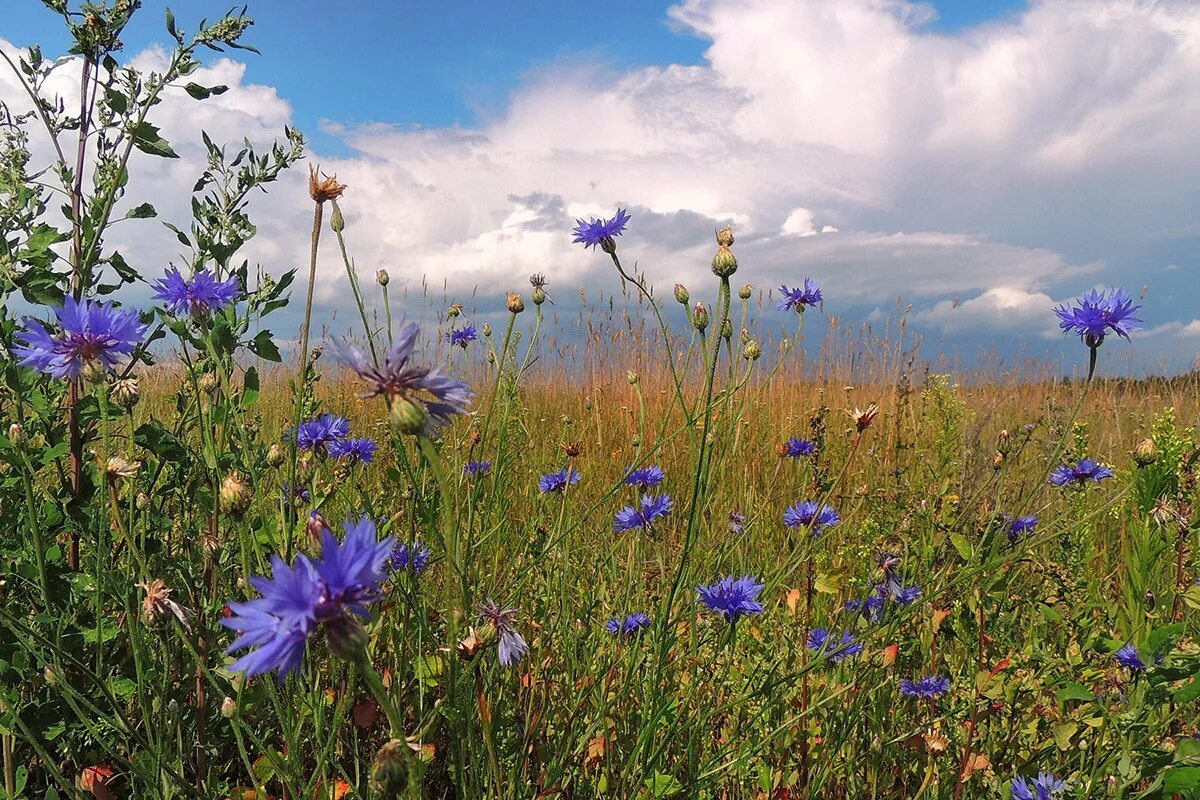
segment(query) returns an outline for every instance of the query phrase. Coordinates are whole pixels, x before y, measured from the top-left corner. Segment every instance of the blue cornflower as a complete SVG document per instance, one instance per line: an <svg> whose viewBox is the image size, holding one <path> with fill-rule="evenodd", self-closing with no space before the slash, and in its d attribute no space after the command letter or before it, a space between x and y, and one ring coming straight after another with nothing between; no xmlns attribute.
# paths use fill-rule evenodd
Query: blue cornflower
<svg viewBox="0 0 1200 800"><path fill-rule="evenodd" d="M167 310L173 314L185 314L203 318L234 303L238 295L238 282L236 276L220 282L206 269L201 269L188 279L184 278L176 267L169 267L163 278L151 285L156 291L153 297L164 302Z"/></svg>
<svg viewBox="0 0 1200 800"><path fill-rule="evenodd" d="M293 488L290 482L284 481L281 490L281 507L287 507L297 502L304 504L311 502L311 496L309 488L299 483Z"/></svg>
<svg viewBox="0 0 1200 800"><path fill-rule="evenodd" d="M880 619L887 597L877 592L867 597L865 600L853 599L848 600L844 605L845 610L854 613L862 612L871 622L876 622Z"/></svg>
<svg viewBox="0 0 1200 800"><path fill-rule="evenodd" d="M615 248L614 238L621 235L631 217L624 209L618 209L613 218L606 220L593 218L586 222L582 219L577 219L577 225L572 232L575 236L573 243L583 243L586 249L598 246L607 251Z"/></svg>
<svg viewBox="0 0 1200 800"><path fill-rule="evenodd" d="M904 678L899 682L901 694L908 697L927 698L935 698L944 694L950 689L951 683L948 678L934 675L921 678L915 682Z"/></svg>
<svg viewBox="0 0 1200 800"><path fill-rule="evenodd" d="M785 444L785 455L790 458L797 459L814 455L816 451L816 447L815 442L794 437L788 440Z"/></svg>
<svg viewBox="0 0 1200 800"><path fill-rule="evenodd" d="M811 527L814 536L818 535L840 523L841 519L838 513L830 506L810 501L803 501L786 509L783 515L783 522L788 527Z"/></svg>
<svg viewBox="0 0 1200 800"><path fill-rule="evenodd" d="M806 306L815 306L823 301L822 293L817 283L809 278L805 278L803 287L791 288L783 284L780 288L782 298L776 303L779 310L795 310L802 313Z"/></svg>
<svg viewBox="0 0 1200 800"><path fill-rule="evenodd" d="M616 513L614 519L614 530L618 533L636 528L649 529L656 519L668 515L674 504L669 495L663 494L658 496L646 495L641 498L640 507L625 507Z"/></svg>
<svg viewBox="0 0 1200 800"><path fill-rule="evenodd" d="M419 331L417 323L409 322L402 325L392 348L387 354L383 366L377 366L358 349L342 341L332 341L327 350L333 358L351 369L370 386L364 397L384 396L390 404L402 400L417 406L425 412L425 431L447 424L455 415L465 413L473 398L473 393L467 384L444 375L431 366L413 363Z"/></svg>
<svg viewBox="0 0 1200 800"><path fill-rule="evenodd" d="M489 597L479 605L480 614L485 621L493 626L498 635L498 655L501 666L512 667L527 654L529 649L527 644L516 628L517 608L505 608L495 602Z"/></svg>
<svg viewBox="0 0 1200 800"><path fill-rule="evenodd" d="M406 571L416 575L425 571L428 567L432 554L430 550L417 540L411 543L398 542L390 555L390 566L393 571Z"/></svg>
<svg viewBox="0 0 1200 800"><path fill-rule="evenodd" d="M743 535L745 532L746 517L741 511L734 510L729 512L728 521L729 532L734 535Z"/></svg>
<svg viewBox="0 0 1200 800"><path fill-rule="evenodd" d="M581 473L569 467L560 471L543 475L539 480L539 492L544 493L563 493L568 486L578 483L581 478Z"/></svg>
<svg viewBox="0 0 1200 800"><path fill-rule="evenodd" d="M896 587L889 587L889 596L899 605L905 606L909 605L922 597L923 593L919 585L914 584L910 586L897 585Z"/></svg>
<svg viewBox="0 0 1200 800"><path fill-rule="evenodd" d="M1072 306L1065 305L1054 308L1059 320L1060 327L1064 333L1075 332L1091 348L1099 347L1109 330L1129 341L1129 333L1141 330L1141 320L1135 316L1142 306L1134 306L1132 297L1118 288L1102 292L1097 290L1086 291Z"/></svg>
<svg viewBox="0 0 1200 800"><path fill-rule="evenodd" d="M1147 668L1147 664L1142 659L1136 646L1130 643L1120 648L1114 655L1115 659L1123 666L1129 669L1133 672L1139 672L1143 671Z"/></svg>
<svg viewBox="0 0 1200 800"><path fill-rule="evenodd" d="M322 557L315 562L301 554L290 567L278 556L272 556L272 579L253 577L249 580L262 596L247 602L232 602L228 605L234 616L221 620L221 624L240 633L226 652L251 650L229 666L231 670L251 676L277 669L281 678L298 669L302 662L308 638L325 625L332 635L349 623L347 615L367 616L367 606L378 599L387 560L394 544L391 538L378 542L374 522L365 517L357 522L346 522L346 536L339 542L328 529L322 533Z"/></svg>
<svg viewBox="0 0 1200 800"><path fill-rule="evenodd" d="M610 617L605 626L607 631L615 636L627 638L633 638L651 625L651 618L645 613L638 612L627 615L624 619L617 616Z"/></svg>
<svg viewBox="0 0 1200 800"><path fill-rule="evenodd" d="M464 466L463 470L466 475L477 477L487 474L491 469L493 463L489 460L468 461Z"/></svg>
<svg viewBox="0 0 1200 800"><path fill-rule="evenodd" d="M1022 535L1033 532L1038 527L1038 518L1032 515L1018 517L1009 521L1007 525L1007 532L1009 540L1014 543L1019 540Z"/></svg>
<svg viewBox="0 0 1200 800"><path fill-rule="evenodd" d="M304 451L312 451L325 454L332 443L346 438L350 432L350 424L346 419L329 413L325 413L301 423L296 430L295 440L297 449Z"/></svg>
<svg viewBox="0 0 1200 800"><path fill-rule="evenodd" d="M1023 776L1016 776L1011 780L1010 789L1010 800L1050 800L1065 789L1065 783L1051 774L1042 772L1034 779L1027 781Z"/></svg>
<svg viewBox="0 0 1200 800"><path fill-rule="evenodd" d="M730 577L722 578L707 586L698 586L698 600L711 611L721 614L729 623L735 623L742 615L763 613L764 608L756 599L764 586L748 575L737 579Z"/></svg>
<svg viewBox="0 0 1200 800"><path fill-rule="evenodd" d="M665 472L660 466L650 465L629 472L624 481L626 485L635 486L645 489L653 488L661 483L665 480Z"/></svg>
<svg viewBox="0 0 1200 800"><path fill-rule="evenodd" d="M1075 465L1063 464L1055 468L1050 477L1050 482L1057 486L1073 485L1079 487L1083 486L1090 480L1097 483L1114 476L1115 472L1112 468L1097 462L1089 458L1083 458Z"/></svg>
<svg viewBox="0 0 1200 800"><path fill-rule="evenodd" d="M457 329L453 329L446 334L446 341L452 346L458 346L466 350L469 343L477 340L477 330L474 325L468 324L461 328Z"/></svg>
<svg viewBox="0 0 1200 800"><path fill-rule="evenodd" d="M146 327L140 321L138 312L119 310L114 306L85 299L78 302L68 295L62 307L54 310L62 331L53 335L40 320L26 319L26 330L18 335L18 343L11 348L20 366L28 366L56 378L76 379L87 366L109 372L118 364L121 356L131 355L142 340Z"/></svg>
<svg viewBox="0 0 1200 800"><path fill-rule="evenodd" d="M839 663L847 658L860 654L863 650L863 646L851 632L847 631L842 633L840 644L831 635L829 631L823 628L815 628L810 633L807 640L807 647L814 651L824 651L835 663Z"/></svg>
<svg viewBox="0 0 1200 800"><path fill-rule="evenodd" d="M333 457L339 459L345 458L360 463L366 464L371 462L377 450L376 442L368 438L350 438L330 441L326 446L328 454Z"/></svg>

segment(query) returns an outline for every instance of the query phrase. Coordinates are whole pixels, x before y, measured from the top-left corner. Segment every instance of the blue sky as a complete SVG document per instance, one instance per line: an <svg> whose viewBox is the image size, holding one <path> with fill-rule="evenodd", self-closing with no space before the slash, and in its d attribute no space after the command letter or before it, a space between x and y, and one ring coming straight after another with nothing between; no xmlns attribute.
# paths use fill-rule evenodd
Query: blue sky
<svg viewBox="0 0 1200 800"><path fill-rule="evenodd" d="M593 295L615 289L609 266L569 243L573 219L629 207L635 218L624 245L662 291L676 281L705 285L713 229L734 224L743 278L765 290L812 276L826 286L826 323L882 323L910 304L910 328L925 337L928 353L1027 355L1074 364L1078 347L1054 329L1052 307L1096 286L1120 286L1144 298L1147 332L1108 351L1123 371L1180 370L1196 363L1200 338L1200 123L1200 6L1190 0L946 0L933 6L902 0L713 0L578 2L341 3L262 0L248 10L258 20L247 39L264 53L210 58L202 82L229 84L230 92L198 107L180 93L156 109L156 119L183 157L171 166L139 161L133 175L155 184L164 218L187 222L187 194L203 159L197 128L223 141L269 142L288 123L306 132L313 160L351 186L343 201L360 270L398 266L395 297L428 281L453 298L479 303L481 319L505 291L526 289L529 272L545 272L564 300L578 287ZM276 273L306 261L307 199L300 169L255 208L259 231L248 255ZM0 38L21 46L38 40L51 55L65 48L57 21L34 0L19 0L6 13ZM151 222L119 233L149 276L177 256L173 236ZM319 266L317 296L323 316L345 320L346 275L332 252ZM130 55L163 41L163 2L148 0L125 38ZM227 7L195 0L175 5L182 28ZM0 97L17 96L0 74Z"/></svg>
<svg viewBox="0 0 1200 800"><path fill-rule="evenodd" d="M244 56L248 81L274 86L293 105L296 123L317 147L334 156L347 152L339 139L321 133L321 120L345 123L385 122L403 126L471 126L503 110L509 92L532 73L571 63L599 63L615 70L650 64L700 64L707 43L668 21L668 3L645 0L612 0L601 4L571 0L525 0L450 2L329 2L325 0L257 0L246 12L257 21L248 39L265 57ZM57 18L36 0L11 0L0 35L21 46L37 42L49 51L63 49L67 42ZM164 9L172 6L181 27L205 12L213 20L228 6L197 0L146 0L124 39L130 52L163 41ZM936 4L937 18L929 28L949 32L1007 15L1024 6L1023 0L944 0Z"/></svg>

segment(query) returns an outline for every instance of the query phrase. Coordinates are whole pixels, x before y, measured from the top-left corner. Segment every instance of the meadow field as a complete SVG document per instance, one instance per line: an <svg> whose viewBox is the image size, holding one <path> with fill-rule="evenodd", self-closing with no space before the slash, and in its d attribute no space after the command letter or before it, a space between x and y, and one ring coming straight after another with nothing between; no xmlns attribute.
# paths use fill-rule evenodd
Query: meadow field
<svg viewBox="0 0 1200 800"><path fill-rule="evenodd" d="M899 305L891 322L848 328L814 275L764 287L737 257L736 229L716 230L705 285L665 287L638 258L638 217L564 220L561 234L611 270L598 297L536 263L516 290L445 296L398 270L357 269L344 213L355 192L304 161L304 138L290 128L271 149L213 143L193 197L194 220L173 226L190 262L150 267L105 247L107 226L157 215L122 178L128 158L171 157L171 146L149 122L162 87L181 86L199 103L220 91L188 82L199 48L239 48L249 19L235 13L186 35L168 20L174 48L167 73L149 76L118 62L117 36L138 4L118 2L72 17L84 112L5 97L0 179L0 420L0 726L4 798L291 798L681 798L779 800L803 798L1200 798L1200 565L1196 514L1200 375L1122 378L1112 362L1143 324L1135 297L1082 284L1077 300L1045 312L1079 348L1076 363L964 367L924 347ZM250 267L239 254L252 236L250 196L290 169L310 170L312 263ZM317 258L343 263L357 315L332 325L311 313ZM56 65L32 50L12 65L35 100ZM268 329L283 308L306 307L297 342ZM32 163L31 136L49 137L50 171Z"/></svg>

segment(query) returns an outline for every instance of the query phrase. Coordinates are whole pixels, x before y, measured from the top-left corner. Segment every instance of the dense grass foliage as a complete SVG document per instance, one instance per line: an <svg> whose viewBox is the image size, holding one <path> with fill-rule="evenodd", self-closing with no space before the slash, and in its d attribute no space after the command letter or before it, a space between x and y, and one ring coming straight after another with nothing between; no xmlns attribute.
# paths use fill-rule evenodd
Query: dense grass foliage
<svg viewBox="0 0 1200 800"><path fill-rule="evenodd" d="M558 319L540 273L523 294L483 295L469 308L414 291L397 303L388 273L360 281L341 207L354 193L314 168L312 249L302 341L287 365L263 320L289 303L295 273L250 268L237 254L253 234L246 201L302 158L302 139L292 130L266 155L205 141L210 160L195 189L192 224L175 227L188 264L133 267L103 241L115 207L125 220L154 217L153 206L132 204L122 177L128 158L174 155L149 120L160 91L185 91L199 102L221 90L187 83L200 47L237 47L250 20L231 15L189 37L168 21L175 48L167 74L152 77L119 65L119 35L136 2L62 11L76 38L76 58L53 65L33 51L14 67L38 98L51 71L81 69L82 115L47 101L30 114L5 107L1 292L33 308L0 318L0 599L0 724L4 798L269 798L1136 798L1200 797L1197 499L1197 377L1137 382L1105 378L1105 357L1138 328L1132 297L1093 291L1057 313L1064 332L1080 335L1078 379L1051 379L1035 364L1006 375L935 371L900 317L885 334L830 325L820 348L804 348L804 323L837 307L810 278L769 293L744 284L731 228L717 232L710 286L656 291L652 272L631 271L638 221L624 212L562 229L593 257L612 262L612 299ZM312 274L325 254L344 265L358 312L352 339L312 334ZM32 165L28 132L40 124L58 156L47 174ZM48 173L68 199L64 222L49 211ZM434 307L430 324L403 323Z"/></svg>

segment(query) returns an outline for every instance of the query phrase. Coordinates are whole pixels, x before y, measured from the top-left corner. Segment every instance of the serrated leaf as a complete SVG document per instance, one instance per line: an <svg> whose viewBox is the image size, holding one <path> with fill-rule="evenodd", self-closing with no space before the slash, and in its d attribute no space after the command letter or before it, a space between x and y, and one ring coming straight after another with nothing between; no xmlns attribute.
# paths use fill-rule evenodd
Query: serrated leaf
<svg viewBox="0 0 1200 800"><path fill-rule="evenodd" d="M282 357L278 348L273 341L271 331L260 331L249 344L248 346L251 351L263 359L277 363L282 362Z"/></svg>
<svg viewBox="0 0 1200 800"><path fill-rule="evenodd" d="M1090 702L1095 700L1094 694L1085 686L1079 682L1073 682L1058 691L1057 696L1060 703L1071 701Z"/></svg>
<svg viewBox="0 0 1200 800"><path fill-rule="evenodd" d="M143 219L154 218L157 214L153 205L149 203L143 203L128 212L127 218L134 219Z"/></svg>
<svg viewBox="0 0 1200 800"><path fill-rule="evenodd" d="M133 144L139 150L147 154L167 158L179 158L178 154L173 150L166 139L162 137L157 127L148 122L144 121L135 126L131 133Z"/></svg>

